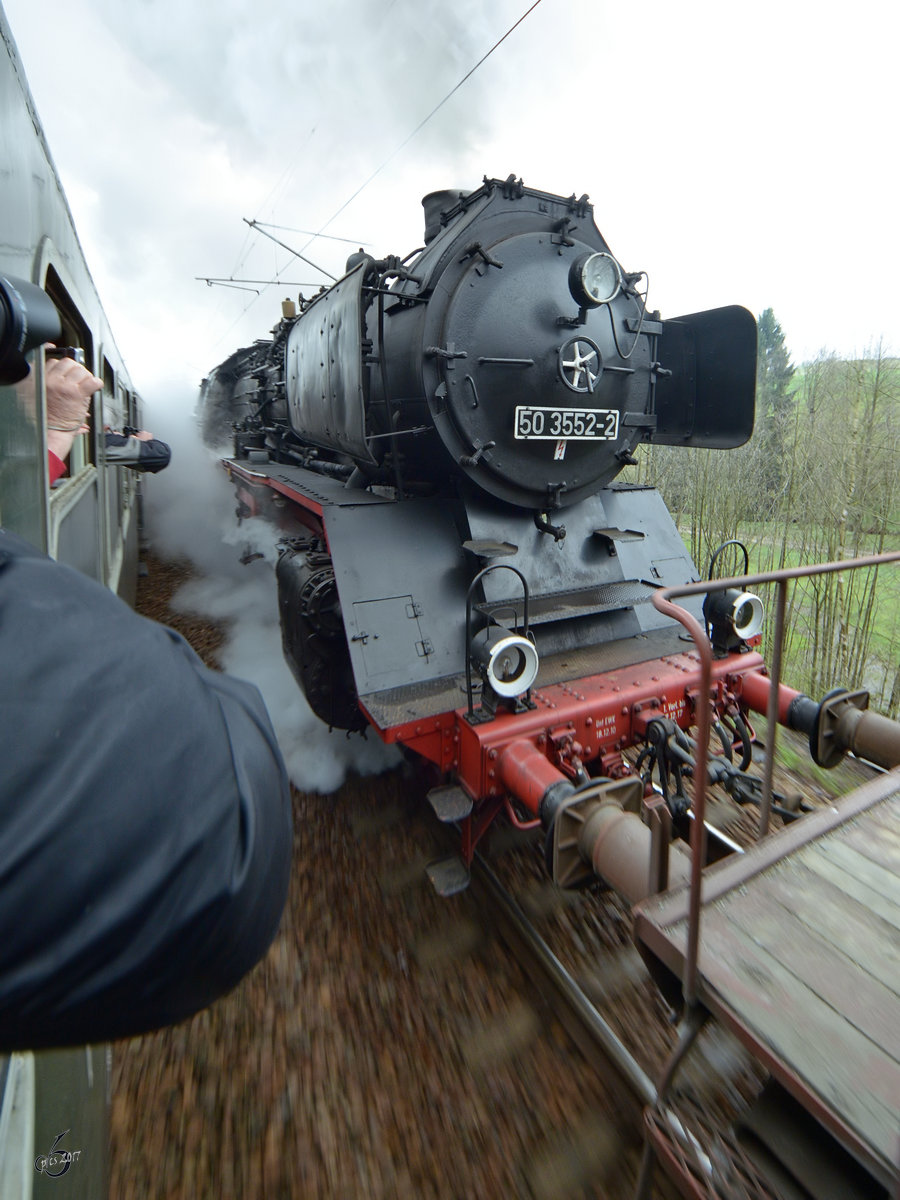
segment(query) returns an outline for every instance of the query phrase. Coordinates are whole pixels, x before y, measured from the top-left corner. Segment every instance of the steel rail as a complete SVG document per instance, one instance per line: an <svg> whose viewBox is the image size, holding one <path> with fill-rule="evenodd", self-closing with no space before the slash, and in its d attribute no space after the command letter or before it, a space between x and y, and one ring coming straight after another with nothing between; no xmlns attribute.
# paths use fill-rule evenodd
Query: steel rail
<svg viewBox="0 0 900 1200"><path fill-rule="evenodd" d="M702 1180L711 1167L677 1116L663 1109L657 1087L540 934L479 852L475 854L471 866L471 888L483 902L494 928L547 1003L554 1018L558 1019L580 1052L590 1062L600 1063L605 1081L609 1081L621 1106L629 1105L616 1125L621 1136L632 1138L635 1150L641 1151L637 1184L647 1196L651 1191L656 1200L707 1200L714 1195L712 1179ZM660 1112L662 1125L680 1147L681 1157L690 1161L691 1169L682 1167L667 1150L665 1136L657 1130L652 1143L649 1135L651 1115ZM689 1039L680 1030L678 1062L704 1021L698 1017ZM662 1176L654 1172L654 1149L661 1151ZM761 1200L761 1192L747 1193L748 1200ZM670 1063L665 1082L677 1067Z"/></svg>
<svg viewBox="0 0 900 1200"><path fill-rule="evenodd" d="M492 920L498 918L503 927L502 932L512 941L515 956L523 967L521 948L525 948L540 972L541 979L534 982L545 981L551 985L555 998L562 1000L568 1011L603 1054L643 1107L655 1104L657 1096L656 1086L536 929L481 855L476 853L472 866L472 883L488 900ZM554 1015L559 1015L557 1008L553 1006Z"/></svg>

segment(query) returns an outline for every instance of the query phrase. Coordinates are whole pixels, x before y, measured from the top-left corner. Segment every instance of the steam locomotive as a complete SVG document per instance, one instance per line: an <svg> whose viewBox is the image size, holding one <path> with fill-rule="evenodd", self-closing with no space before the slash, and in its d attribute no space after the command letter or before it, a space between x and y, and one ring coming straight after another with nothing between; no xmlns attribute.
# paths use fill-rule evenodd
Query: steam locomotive
<svg viewBox="0 0 900 1200"><path fill-rule="evenodd" d="M464 864L498 814L547 829L548 862L558 883L580 883L595 872L613 882L620 862L620 847L598 858L597 841L568 856L560 839L587 800L639 825L643 793L661 792L676 822L685 816L682 776L696 767L687 733L707 706L722 744L715 775L738 800L758 801L757 781L747 778L752 734L750 711L766 712L771 684L757 647L764 613L758 597L733 586L687 602L710 632L716 656L708 695L700 694L700 664L679 623L652 605L653 593L700 578L657 491L616 480L640 443L722 448L740 446L753 432L756 370L756 321L744 307L726 307L665 320L647 307L647 276L623 267L595 225L588 198L542 193L512 177L485 180L473 192L435 192L426 197L424 246L403 258L353 254L342 278L307 301L287 302L272 338L234 353L202 382L200 409L208 443L233 432L233 455L225 461L244 516L263 515L280 525L283 547L277 571L284 653L313 710L331 726L351 730L373 727L385 742L402 744L433 765L438 778L428 797L441 819L460 823ZM828 755L817 743L836 699L820 704L783 688L778 692L778 718L808 733L816 755ZM639 899L643 884L624 888Z"/></svg>

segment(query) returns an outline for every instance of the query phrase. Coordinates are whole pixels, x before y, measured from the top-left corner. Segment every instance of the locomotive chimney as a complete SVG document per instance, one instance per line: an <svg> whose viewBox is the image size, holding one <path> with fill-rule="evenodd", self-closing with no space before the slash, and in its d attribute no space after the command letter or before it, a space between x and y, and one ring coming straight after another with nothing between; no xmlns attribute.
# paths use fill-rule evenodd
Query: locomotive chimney
<svg viewBox="0 0 900 1200"><path fill-rule="evenodd" d="M425 224L424 241L427 246L440 232L442 227L441 214L449 210L469 193L463 191L450 189L428 193L422 200L425 218Z"/></svg>

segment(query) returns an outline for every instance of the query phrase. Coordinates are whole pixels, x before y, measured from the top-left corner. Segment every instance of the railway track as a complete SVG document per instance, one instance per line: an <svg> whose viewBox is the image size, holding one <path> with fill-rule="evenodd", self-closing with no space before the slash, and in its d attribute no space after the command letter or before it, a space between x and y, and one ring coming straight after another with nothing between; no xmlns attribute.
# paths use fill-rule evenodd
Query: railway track
<svg viewBox="0 0 900 1200"><path fill-rule="evenodd" d="M717 1030L694 1066L688 1085L675 1104L656 1110L659 1097L658 1076L643 1066L588 991L592 977L596 993L598 975L576 977L541 934L482 855L473 862L472 889L480 907L488 908L492 924L546 1003L548 1012L564 1027L579 1058L608 1087L616 1105L615 1135L632 1162L645 1155L644 1124L652 1125L661 1144L668 1144L681 1176L690 1181L683 1193L668 1173L673 1163L646 1161L646 1178L628 1179L628 1198L643 1185L645 1198L669 1199L682 1194L712 1200L778 1200L778 1195L760 1179L747 1158L707 1109L730 1113L758 1080L737 1044ZM659 1023L658 1013L648 1011L646 996L635 1002L641 970L624 967L636 960L624 953L613 959L601 989L607 1002L615 992L631 1010L624 1022L634 1041L638 1030L643 1034L646 1066L657 1065L673 1042L674 1024ZM571 1162L579 1162L579 1138L574 1135L567 1154ZM585 1184L589 1181L590 1159L582 1157Z"/></svg>
<svg viewBox="0 0 900 1200"><path fill-rule="evenodd" d="M529 1195L544 1197L595 1195L631 1200L639 1186L646 1120L654 1118L662 1135L670 1138L684 1174L695 1176L689 1196L733 1200L778 1200L757 1180L750 1164L723 1131L722 1123L707 1118L708 1108L730 1117L762 1081L737 1043L720 1029L707 1030L676 1099L679 1116L648 1117L657 1097L657 1081L677 1040L677 1023L648 976L632 943L626 906L612 893L594 888L582 893L564 892L544 878L541 839L508 828L495 831L473 862L467 899L493 936L488 949L495 964L503 959L494 939L499 939L525 977L525 993L537 1007L538 1019L532 1031L532 1045L555 1029L564 1030L572 1075L589 1076L604 1095L603 1108L576 1119L549 1145L527 1151L521 1177L530 1181ZM646 1196L666 1200L682 1194L664 1169L649 1172ZM733 1163L727 1181L707 1179L709 1156L704 1145ZM431 827L435 848L452 844L434 822ZM515 1008L493 1022L515 1027ZM694 1132L684 1133L684 1115L689 1114Z"/></svg>
<svg viewBox="0 0 900 1200"><path fill-rule="evenodd" d="M396 772L377 778L352 780L332 797L295 795L296 848L290 903L271 954L234 992L189 1023L114 1047L111 1196L132 1200L311 1195L340 1198L413 1196L452 1200L463 1194L492 1194L550 1200L573 1195L618 1200L632 1193L640 1162L635 1122L622 1120L612 1086L573 1045L486 918L475 889L445 901L427 883L426 866L440 852L418 782ZM145 613L179 628L212 664L221 632L168 608L168 595L188 573L151 560L139 604ZM513 844L505 860L527 869Z"/></svg>
<svg viewBox="0 0 900 1200"><path fill-rule="evenodd" d="M483 857L477 856L473 876L475 894L489 905L492 918L503 938L511 947L528 975L552 997L554 1014L561 1020L582 1051L599 1070L613 1069L616 1080L625 1085L624 1093L642 1107L655 1102L656 1090L653 1081L628 1052L624 1044L580 985L541 936Z"/></svg>
<svg viewBox="0 0 900 1200"><path fill-rule="evenodd" d="M541 843L508 827L491 831L467 892L445 901L426 882L427 865L446 851L418 781L399 771L375 779L353 779L334 797L296 795L296 860L289 908L270 956L232 995L185 1025L114 1048L112 1196L183 1198L281 1196L454 1198L463 1194L496 1194L542 1200L576 1196L632 1200L640 1175L645 1112L677 1037L677 1025L636 954L628 906L600 887L565 893L547 881ZM739 1046L717 1028L706 1028L678 1078L673 1101L690 1136L668 1140L671 1153L688 1173L699 1164L692 1196L768 1197L739 1176L715 1192L701 1179L705 1161L719 1153L721 1134L708 1114L735 1113L762 1081ZM210 648L215 636L200 624L186 631L193 643ZM673 1186L657 1168L653 1195L669 1198ZM743 814L725 810L733 832ZM162 602L152 615L173 623Z"/></svg>
<svg viewBox="0 0 900 1200"><path fill-rule="evenodd" d="M696 1050L679 1067L674 1082L665 1074L679 1058L674 1052L682 1034L695 1037L687 1018L678 1029L651 982L632 942L628 909L613 893L594 887L585 894L563 892L532 874L542 870L540 840L532 849L530 869L526 858L510 868L507 854L476 856L472 870L472 888L480 909L491 914L491 922L545 1000L548 1010L565 1027L579 1055L612 1089L621 1118L621 1137L633 1145L649 1130L656 1158L647 1157L642 1196L675 1194L674 1177L682 1195L740 1200L819 1196L787 1181L762 1177L730 1129L762 1090L769 1076L723 1027L709 1024L698 1037ZM831 807L831 795L851 790L876 774L867 764L851 759L831 778L806 779L780 766L775 771L776 786L808 809ZM726 827L739 846L752 844L756 810L740 809L728 802L710 814L720 827ZM509 831L498 840L510 843Z"/></svg>

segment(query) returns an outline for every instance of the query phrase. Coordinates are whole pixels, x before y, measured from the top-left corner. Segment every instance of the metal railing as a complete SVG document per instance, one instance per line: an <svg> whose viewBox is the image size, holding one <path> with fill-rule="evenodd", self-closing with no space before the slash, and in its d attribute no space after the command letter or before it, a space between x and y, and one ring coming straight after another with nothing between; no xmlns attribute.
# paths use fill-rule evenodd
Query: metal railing
<svg viewBox="0 0 900 1200"><path fill-rule="evenodd" d="M652 598L657 610L678 620L692 636L701 662L700 702L697 717L697 764L707 764L711 725L709 697L711 692L713 651L706 631L692 614L672 600L735 588L741 589L771 583L777 585L773 645L767 713L766 755L758 837L767 836L770 818L788 585L803 578L899 562L900 551L803 568L789 568L767 573L706 581L681 587L660 589ZM702 873L705 856L705 826L707 770L697 769L694 776L693 819L691 831L692 856L687 937L682 984L685 1003L677 1044L663 1071L656 1092L655 1103L646 1110L647 1134L635 1200L646 1200L651 1188L655 1153L660 1152L693 1196L719 1194L712 1186L704 1192L703 1171L696 1177L685 1163L682 1169L672 1158L673 1149L684 1140L682 1123L667 1108L668 1092L679 1067L704 1024L707 1013L698 1001L697 988ZM758 1196L766 1193L740 1186L732 1193L736 1196ZM696 1149L694 1138L687 1137L692 1149Z"/></svg>
<svg viewBox="0 0 900 1200"><path fill-rule="evenodd" d="M782 665L788 585L800 579L900 562L900 551L882 554L805 567L787 568L760 574L704 581L679 587L663 588L652 596L653 605L661 612L679 621L691 635L701 661L700 695L707 698L711 691L713 651L706 631L693 615L672 600L735 588L741 590L767 583L777 584L773 643L767 716L766 749L758 837L767 836L771 812L779 694ZM686 1005L693 1006L697 999L697 973L702 873L705 856L705 827L707 772L701 768L695 772L691 837L692 858L686 955L682 983ZM697 717L697 762L707 763L710 737L710 705L700 702Z"/></svg>

